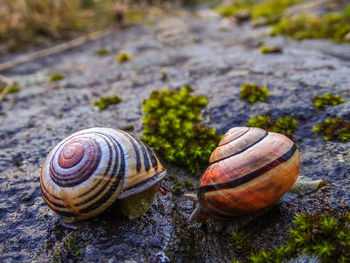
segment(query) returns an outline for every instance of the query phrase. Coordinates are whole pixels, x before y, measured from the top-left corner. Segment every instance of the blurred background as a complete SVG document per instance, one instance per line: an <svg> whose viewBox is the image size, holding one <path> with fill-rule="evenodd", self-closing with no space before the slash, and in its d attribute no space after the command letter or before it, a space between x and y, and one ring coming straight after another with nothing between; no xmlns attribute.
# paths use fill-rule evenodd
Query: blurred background
<svg viewBox="0 0 350 263"><path fill-rule="evenodd" d="M22 51L34 46L46 46L55 41L70 39L80 34L106 28L113 25L127 26L131 22L141 22L164 13L176 10L176 8L182 7L191 8L200 6L210 7L224 17L229 17L239 22L251 20L254 27L269 24L274 24L274 32L288 35L299 39L308 38L326 38L347 43L350 39L350 10L348 0L317 0L313 1L301 0L206 0L170 0L166 1L156 0L49 0L45 1L37 0L1 0L0 11L0 54Z"/></svg>

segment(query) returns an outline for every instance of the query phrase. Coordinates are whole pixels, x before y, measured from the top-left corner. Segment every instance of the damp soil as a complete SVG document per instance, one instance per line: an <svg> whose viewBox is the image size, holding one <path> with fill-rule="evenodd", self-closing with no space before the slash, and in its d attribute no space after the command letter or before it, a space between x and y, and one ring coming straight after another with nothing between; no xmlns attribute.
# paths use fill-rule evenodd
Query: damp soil
<svg viewBox="0 0 350 263"><path fill-rule="evenodd" d="M295 215L300 212L319 212L329 210L343 212L350 210L350 143L324 142L322 137L312 132L312 126L330 117L339 117L350 120L350 45L339 45L321 40L311 40L300 42L278 36L274 37L268 36L269 27L252 28L248 23L238 26L208 13L202 17L186 13L179 17L167 17L148 24L117 31L96 41L88 43L75 49L19 66L3 73L17 81L23 89L19 92L8 96L0 105L0 262L165 262L169 259L173 262L226 262L243 256L236 250L229 234L235 230L244 230L253 250L268 249L284 242ZM221 222L210 220L208 224L191 223L187 221L193 207L191 202L169 192L166 196L158 195L149 212L135 220L129 220L114 211L110 211L93 220L78 223L75 230L63 227L41 198L39 179L41 166L50 149L63 138L78 130L98 126L121 128L132 125L136 128L131 133L138 137L142 136L142 101L148 98L153 89L177 89L186 84L192 85L195 94L205 94L210 102L203 112L203 121L223 134L232 126L244 126L251 117L267 113L276 118L288 115L297 119L299 124L295 137L302 156L301 174L312 179L323 179L331 185L308 194L291 196L283 199L271 208L252 216L243 216L231 221ZM271 96L266 102L260 102L253 105L239 99L240 87L245 81L267 86ZM320 112L312 106L312 96L326 92L337 93L347 102ZM100 112L90 103L100 97L116 94L123 98L122 102ZM277 45L283 47L283 52L276 54L261 54L258 49L262 41L267 45ZM199 180L178 167L173 167L163 163L168 169L168 173L177 175L181 178L189 178L197 185ZM115 63L115 57L122 50L133 55L133 60L122 64ZM48 78L53 73L65 75L65 79L49 83ZM100 57L94 53L102 47L111 50L110 54ZM162 70L167 71L167 80L162 80ZM167 188L172 188L172 182L166 179Z"/></svg>

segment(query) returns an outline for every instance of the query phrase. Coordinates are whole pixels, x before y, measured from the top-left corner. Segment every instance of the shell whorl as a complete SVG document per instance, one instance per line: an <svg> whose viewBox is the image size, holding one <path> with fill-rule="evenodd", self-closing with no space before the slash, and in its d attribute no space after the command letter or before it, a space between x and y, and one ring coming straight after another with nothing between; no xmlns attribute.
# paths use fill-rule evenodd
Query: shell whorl
<svg viewBox="0 0 350 263"><path fill-rule="evenodd" d="M56 184L62 187L72 187L78 185L88 179L92 175L93 175L101 161L102 154L100 144L96 139L87 137L80 137L78 136L61 145L53 155L50 164L50 177ZM108 174L108 169L103 172ZM106 143L108 145L107 140Z"/></svg>
<svg viewBox="0 0 350 263"><path fill-rule="evenodd" d="M270 205L283 195L294 183L299 174L300 160L299 152L295 144L287 137L281 134L268 132L259 128L235 127L228 131L210 157L211 164L205 172L201 179L200 192L200 200L208 209L212 214L221 217L230 217L238 214L255 212Z"/></svg>
<svg viewBox="0 0 350 263"><path fill-rule="evenodd" d="M106 128L91 128L73 134L56 145L46 158L40 176L42 195L49 207L67 222L90 218L100 213L113 203L117 199L125 198L136 193L142 192L160 181L165 175L164 169L151 149L135 138L123 131Z"/></svg>

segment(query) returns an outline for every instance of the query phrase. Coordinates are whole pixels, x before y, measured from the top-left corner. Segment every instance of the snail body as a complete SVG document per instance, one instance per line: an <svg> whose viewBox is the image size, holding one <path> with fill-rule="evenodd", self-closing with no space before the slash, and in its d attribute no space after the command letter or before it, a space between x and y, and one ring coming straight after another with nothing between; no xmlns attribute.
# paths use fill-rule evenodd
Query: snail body
<svg viewBox="0 0 350 263"><path fill-rule="evenodd" d="M107 128L92 128L77 132L63 140L54 147L48 155L41 170L40 181L42 196L49 207L66 222L70 223L91 218L101 213L117 201L120 202L122 212L130 218L138 217L148 210L153 201L154 196L157 191L159 182L165 177L166 173L163 167L154 153L148 146L124 131Z"/></svg>
<svg viewBox="0 0 350 263"><path fill-rule="evenodd" d="M199 205L191 216L190 220L193 220L200 212L205 213L218 218L230 218L239 215L253 213L271 205L275 202L292 187L299 174L300 166L300 154L294 142L287 137L281 134L266 131L259 128L236 127L229 130L225 135L211 155L210 160L210 165L201 178L198 197L191 195L185 195L185 198L195 199L199 201Z"/></svg>

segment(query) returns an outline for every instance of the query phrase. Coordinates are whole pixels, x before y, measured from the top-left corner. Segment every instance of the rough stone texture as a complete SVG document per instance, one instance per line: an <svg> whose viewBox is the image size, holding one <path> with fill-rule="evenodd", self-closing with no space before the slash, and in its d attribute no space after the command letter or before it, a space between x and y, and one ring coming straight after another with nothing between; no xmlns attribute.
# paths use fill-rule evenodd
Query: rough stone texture
<svg viewBox="0 0 350 263"><path fill-rule="evenodd" d="M15 79L24 89L16 94L12 94L0 105L0 130L0 262L51 262L60 258L65 262L83 261L88 262L157 262L164 254L175 262L225 262L239 257L229 236L230 232L239 229L244 230L257 250L270 248L284 241L292 224L293 215L300 212L315 212L327 210L350 211L350 143L324 142L320 136L312 132L312 126L328 117L340 117L349 119L350 83L350 46L333 44L326 41L313 41L296 42L287 38L267 36L268 28L252 28L247 24L238 27L226 22L224 28L221 19L211 15L201 19L190 15L178 18L174 17L157 21L155 26L137 26L63 53L19 66L5 73ZM66 229L59 224L58 217L49 210L41 197L39 185L39 174L44 158L53 146L65 137L78 130L96 126L122 128L128 125L135 125L135 136L142 136L142 100L147 99L152 90L166 88L177 89L185 84L193 84L195 94L205 94L209 99L209 104L203 112L203 120L223 134L232 126L245 126L250 117L267 113L275 117L289 115L297 119L299 124L295 138L302 155L302 175L312 179L322 179L332 184L308 195L288 195L274 206L253 216L244 216L228 222L209 221L208 225L187 223L193 204L169 193L165 196L158 195L150 211L139 219L131 221L113 212L105 213L94 220L79 223L76 230ZM268 101L252 105L239 99L239 88L245 82L253 82L267 86L271 96ZM326 92L338 93L348 102L321 112L312 107L312 96ZM92 100L115 93L124 98L123 102L99 113L91 104ZM258 46L262 40L267 44L283 46L283 54L260 55ZM114 63L115 56L121 49L133 54L133 61L122 64ZM66 78L59 82L49 83L46 78L52 73L62 73ZM179 168L167 166L170 174L177 174L181 179L191 176ZM95 56L96 50L101 47L112 49L112 54L102 57ZM161 81L161 69L168 71L168 81ZM72 246L72 236L76 240ZM196 184L198 179L193 177Z"/></svg>

